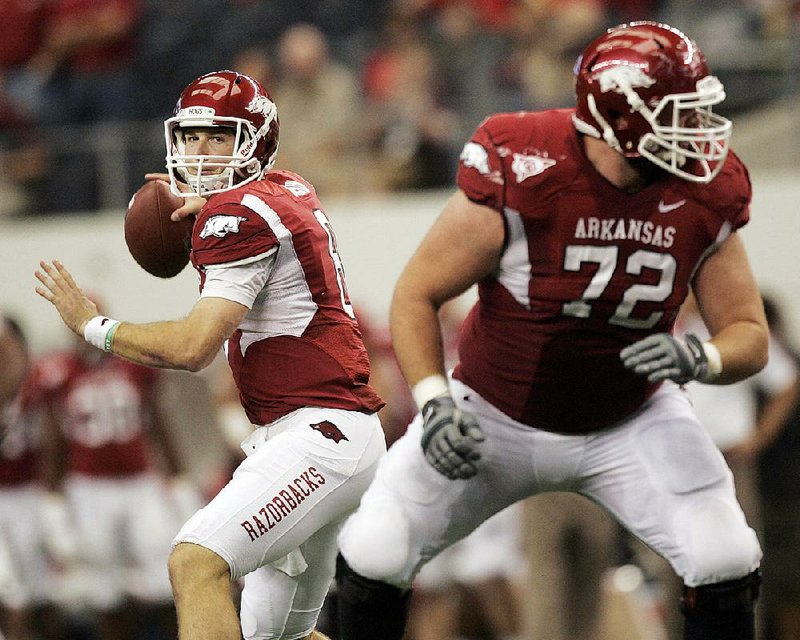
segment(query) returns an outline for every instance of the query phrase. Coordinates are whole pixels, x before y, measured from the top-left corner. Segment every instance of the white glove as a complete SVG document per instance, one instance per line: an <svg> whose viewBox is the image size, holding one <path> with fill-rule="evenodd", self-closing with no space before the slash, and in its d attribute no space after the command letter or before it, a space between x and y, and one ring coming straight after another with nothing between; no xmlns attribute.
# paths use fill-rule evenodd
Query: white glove
<svg viewBox="0 0 800 640"><path fill-rule="evenodd" d="M428 401L422 408L423 428L421 443L427 461L440 473L451 479L467 479L478 473L476 464L481 457L479 446L484 440L485 436L475 417L457 408L452 398L448 395L440 395Z"/></svg>
<svg viewBox="0 0 800 640"><path fill-rule="evenodd" d="M65 498L60 494L52 492L47 492L42 496L41 505L41 517L44 534L43 542L45 549L59 565L66 566L72 564L78 556L78 537L72 522L68 504Z"/></svg>
<svg viewBox="0 0 800 640"><path fill-rule="evenodd" d="M658 333L647 337L624 348L620 353L620 357L625 367L639 375L647 376L649 383L655 383L669 379L681 384L694 380L709 382L718 376L720 367L710 368L709 358L703 343L694 334L687 334L684 342L666 333Z"/></svg>

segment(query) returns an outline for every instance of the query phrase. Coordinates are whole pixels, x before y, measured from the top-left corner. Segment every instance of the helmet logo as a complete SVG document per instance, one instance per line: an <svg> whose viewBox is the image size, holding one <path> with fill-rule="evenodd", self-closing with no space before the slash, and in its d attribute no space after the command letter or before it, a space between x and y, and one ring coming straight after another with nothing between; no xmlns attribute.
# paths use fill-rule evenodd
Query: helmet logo
<svg viewBox="0 0 800 640"><path fill-rule="evenodd" d="M270 99L263 95L255 95L246 107L247 111L251 113L264 115L268 121L272 119L275 109L275 104Z"/></svg>
<svg viewBox="0 0 800 640"><path fill-rule="evenodd" d="M197 95L199 94L208 95L215 100L219 100L227 93L231 86L230 80L221 76L212 75L200 79L197 84L200 85L213 85L209 88L198 88L193 90L191 95ZM230 95L235 95L241 92L240 88L234 84ZM214 87L218 87L215 92Z"/></svg>
<svg viewBox="0 0 800 640"><path fill-rule="evenodd" d="M623 94L628 90L636 87L643 88L648 88L655 83L655 79L645 74L641 68L629 65L618 65L605 68L594 74L594 78L598 81L601 92L613 91Z"/></svg>
<svg viewBox="0 0 800 640"><path fill-rule="evenodd" d="M459 158L463 163L465 167L471 167L476 169L481 175L488 175L490 171L487 151L479 144L472 142L468 142L464 147Z"/></svg>

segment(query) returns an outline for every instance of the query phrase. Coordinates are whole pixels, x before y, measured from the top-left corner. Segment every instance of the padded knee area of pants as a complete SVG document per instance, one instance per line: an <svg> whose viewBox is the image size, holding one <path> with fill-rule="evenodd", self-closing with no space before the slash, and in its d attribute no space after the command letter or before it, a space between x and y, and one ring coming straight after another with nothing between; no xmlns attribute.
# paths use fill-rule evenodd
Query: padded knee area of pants
<svg viewBox="0 0 800 640"><path fill-rule="evenodd" d="M363 506L346 521L339 536L339 547L342 555L353 570L364 577L405 587L410 579L408 565L410 527L407 519L401 508L393 504Z"/></svg>
<svg viewBox="0 0 800 640"><path fill-rule="evenodd" d="M762 553L755 533L747 524L741 512L722 500L716 499L706 499L685 510L677 516L675 523L676 530L681 539L679 544L685 549L688 565L683 576L685 584L690 587L733 579L749 574L759 566Z"/></svg>

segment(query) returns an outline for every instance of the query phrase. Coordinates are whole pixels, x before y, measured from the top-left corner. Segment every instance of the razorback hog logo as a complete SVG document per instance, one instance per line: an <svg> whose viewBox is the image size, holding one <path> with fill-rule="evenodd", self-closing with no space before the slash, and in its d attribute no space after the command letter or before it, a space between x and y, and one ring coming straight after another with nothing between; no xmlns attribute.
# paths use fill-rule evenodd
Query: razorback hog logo
<svg viewBox="0 0 800 640"><path fill-rule="evenodd" d="M464 146L459 158L465 167L471 167L476 169L480 174L485 175L490 173L489 161L488 154L485 148L478 144L473 142L468 142Z"/></svg>
<svg viewBox="0 0 800 640"><path fill-rule="evenodd" d="M335 424L326 420L319 423L311 424L310 427L319 432L326 438L330 439L337 443L343 440L348 441L348 439Z"/></svg>
<svg viewBox="0 0 800 640"><path fill-rule="evenodd" d="M265 96L261 95L255 95L245 108L250 112L256 114L262 114L268 122L273 119L276 109L275 103Z"/></svg>
<svg viewBox="0 0 800 640"><path fill-rule="evenodd" d="M648 88L655 83L655 79L647 75L642 69L628 65L618 65L602 69L593 76L599 83L600 91L604 93L610 91L625 95L634 88Z"/></svg>
<svg viewBox="0 0 800 640"><path fill-rule="evenodd" d="M221 238L230 233L239 233L241 222L248 219L244 217L227 215L216 215L211 217L206 221L204 226L199 235L202 240L212 235Z"/></svg>

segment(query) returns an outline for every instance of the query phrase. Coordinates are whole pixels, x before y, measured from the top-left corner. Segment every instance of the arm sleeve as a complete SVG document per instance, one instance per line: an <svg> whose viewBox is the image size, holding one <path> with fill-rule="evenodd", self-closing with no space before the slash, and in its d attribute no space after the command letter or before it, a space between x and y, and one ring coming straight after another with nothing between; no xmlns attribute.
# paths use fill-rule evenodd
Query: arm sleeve
<svg viewBox="0 0 800 640"><path fill-rule="evenodd" d="M256 299L266 284L272 271L276 258L277 249L273 248L268 254L256 261L244 264L216 265L212 268L207 269L203 288L200 298L214 297L227 299L241 304L251 309Z"/></svg>
<svg viewBox="0 0 800 640"><path fill-rule="evenodd" d="M502 211L504 205L505 189L505 180L502 161L488 129L493 120L489 119L480 125L471 138L465 145L460 155L456 180L459 188L474 202Z"/></svg>
<svg viewBox="0 0 800 640"><path fill-rule="evenodd" d="M254 262L267 255L277 247L279 243L274 233L265 220L250 208L241 204L212 199L201 212L193 231L192 246L192 260L196 267L210 269L226 265Z"/></svg>

